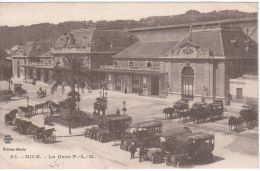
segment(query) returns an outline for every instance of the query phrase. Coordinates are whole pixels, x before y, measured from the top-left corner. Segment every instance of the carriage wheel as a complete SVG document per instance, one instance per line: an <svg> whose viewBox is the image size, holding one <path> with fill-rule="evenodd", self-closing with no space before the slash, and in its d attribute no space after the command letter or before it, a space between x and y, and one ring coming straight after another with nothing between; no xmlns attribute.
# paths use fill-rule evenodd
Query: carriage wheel
<svg viewBox="0 0 260 171"><path fill-rule="evenodd" d="M36 135L34 135L33 138L33 139L36 143L38 140Z"/></svg>
<svg viewBox="0 0 260 171"><path fill-rule="evenodd" d="M207 157L207 163L212 163L214 160L213 154L211 152Z"/></svg>
<svg viewBox="0 0 260 171"><path fill-rule="evenodd" d="M148 161L146 160L150 160L149 159L147 155L147 153L143 155L143 160Z"/></svg>
<svg viewBox="0 0 260 171"><path fill-rule="evenodd" d="M126 140L123 140L122 147L123 150L128 151L128 144Z"/></svg>
<svg viewBox="0 0 260 171"><path fill-rule="evenodd" d="M85 137L89 137L89 132L86 131L84 134Z"/></svg>
<svg viewBox="0 0 260 171"><path fill-rule="evenodd" d="M179 160L174 156L173 155L169 157L167 157L166 161L166 165L177 167L177 164Z"/></svg>
<svg viewBox="0 0 260 171"><path fill-rule="evenodd" d="M56 135L53 133L50 138L50 139L52 142L56 142Z"/></svg>
<svg viewBox="0 0 260 171"><path fill-rule="evenodd" d="M156 154L158 155L154 155L153 154L152 159L153 164L157 164L161 162L162 158L161 160L161 155Z"/></svg>
<svg viewBox="0 0 260 171"><path fill-rule="evenodd" d="M104 143L105 141L105 137L101 136L100 135L99 140L100 142Z"/></svg>

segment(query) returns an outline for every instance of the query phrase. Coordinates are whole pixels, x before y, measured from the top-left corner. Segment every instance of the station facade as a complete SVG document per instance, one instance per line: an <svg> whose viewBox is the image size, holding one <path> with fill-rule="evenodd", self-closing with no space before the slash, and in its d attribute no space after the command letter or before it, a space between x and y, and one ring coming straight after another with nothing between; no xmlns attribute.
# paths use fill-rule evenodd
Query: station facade
<svg viewBox="0 0 260 171"><path fill-rule="evenodd" d="M179 40L165 41L142 41L134 44L124 50L113 56L113 66L101 66L100 70L104 71L110 89L127 93L141 93L143 95L152 95L171 98L175 100L185 98L195 100L203 96L207 99L223 99L228 105L230 96L229 87L229 79L235 78L252 71L257 70L257 43L247 36L241 28L229 27L216 27L212 28L195 29L191 31Z"/></svg>
<svg viewBox="0 0 260 171"><path fill-rule="evenodd" d="M134 93L147 96L156 96L160 97L171 98L175 101L181 98L186 98L192 100L200 99L203 95L207 100L220 99L224 100L228 104L231 96L229 79L240 77L244 74L257 70L257 44L254 38L258 28L251 24L258 20L248 20L234 21L235 25L244 24L244 28L235 27L233 23L228 22L200 23L191 27L187 25L170 26L130 30L126 31L112 30L85 29L75 30L61 36L55 41L48 41L28 42L23 45L12 47L11 52L13 71L13 76L17 78L40 80L46 82L51 82L52 69L57 65L63 65L63 58L67 56L80 57L85 59L85 66L92 79L93 84L97 84L101 81L106 81L109 90L127 93Z"/></svg>

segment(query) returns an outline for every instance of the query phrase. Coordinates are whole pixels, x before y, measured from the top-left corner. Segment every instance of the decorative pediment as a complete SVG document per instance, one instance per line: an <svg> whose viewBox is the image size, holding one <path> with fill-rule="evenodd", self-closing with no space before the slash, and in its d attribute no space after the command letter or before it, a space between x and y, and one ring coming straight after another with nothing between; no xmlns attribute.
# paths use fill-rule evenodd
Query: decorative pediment
<svg viewBox="0 0 260 171"><path fill-rule="evenodd" d="M68 48L73 47L75 46L76 40L72 34L70 33L68 33L65 38L65 43L64 47Z"/></svg>
<svg viewBox="0 0 260 171"><path fill-rule="evenodd" d="M188 41L180 45L179 44L179 48L173 53L176 54L197 54L200 48L200 45L194 42Z"/></svg>

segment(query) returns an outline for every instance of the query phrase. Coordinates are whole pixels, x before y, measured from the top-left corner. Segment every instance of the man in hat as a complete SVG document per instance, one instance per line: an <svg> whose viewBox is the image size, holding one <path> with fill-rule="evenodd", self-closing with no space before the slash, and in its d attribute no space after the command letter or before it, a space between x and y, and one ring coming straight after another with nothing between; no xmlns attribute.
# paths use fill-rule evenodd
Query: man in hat
<svg viewBox="0 0 260 171"><path fill-rule="evenodd" d="M134 159L135 154L136 150L136 146L134 142L133 141L129 147L129 150L131 155L130 159Z"/></svg>

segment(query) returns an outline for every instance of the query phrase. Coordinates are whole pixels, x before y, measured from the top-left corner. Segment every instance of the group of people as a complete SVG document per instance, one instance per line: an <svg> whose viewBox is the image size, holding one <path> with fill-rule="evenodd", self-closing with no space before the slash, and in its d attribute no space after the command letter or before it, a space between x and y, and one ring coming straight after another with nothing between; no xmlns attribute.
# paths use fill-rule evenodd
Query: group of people
<svg viewBox="0 0 260 171"><path fill-rule="evenodd" d="M135 152L136 154L138 148L139 152L138 150L139 153L139 162L142 162L144 154L144 146L141 145L141 146L137 148L137 145L133 142L132 142L129 147L129 151L131 156L130 155L130 159L134 159L135 157Z"/></svg>

